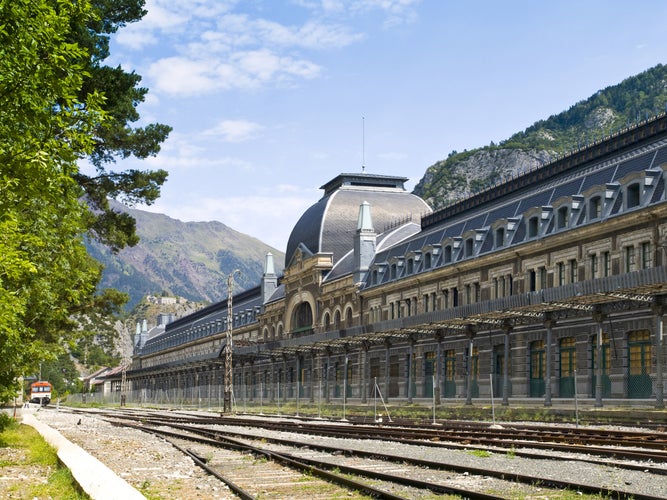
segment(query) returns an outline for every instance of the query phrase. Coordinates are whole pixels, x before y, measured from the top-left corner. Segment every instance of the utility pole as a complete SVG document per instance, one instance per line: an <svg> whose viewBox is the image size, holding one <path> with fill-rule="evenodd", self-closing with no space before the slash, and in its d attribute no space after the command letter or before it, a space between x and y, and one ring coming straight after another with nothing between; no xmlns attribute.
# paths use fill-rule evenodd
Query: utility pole
<svg viewBox="0 0 667 500"><path fill-rule="evenodd" d="M231 412L232 406L233 378L232 355L233 349L232 342L233 320L233 306L232 302L233 290L233 280L234 274L238 273L238 270L235 270L229 274L227 283L228 287L227 310L227 326L225 352L224 392L223 405L223 412L227 413Z"/></svg>

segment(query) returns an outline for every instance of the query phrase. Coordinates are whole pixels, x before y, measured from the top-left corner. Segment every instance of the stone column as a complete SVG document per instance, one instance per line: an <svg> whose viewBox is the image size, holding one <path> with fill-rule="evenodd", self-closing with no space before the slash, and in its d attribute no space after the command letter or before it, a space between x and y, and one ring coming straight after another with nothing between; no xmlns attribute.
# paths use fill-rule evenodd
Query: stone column
<svg viewBox="0 0 667 500"><path fill-rule="evenodd" d="M391 344L389 340L385 340L385 365L384 388L384 393L385 391L384 397L385 401L389 401L390 374L390 352Z"/></svg>
<svg viewBox="0 0 667 500"><path fill-rule="evenodd" d="M555 325L555 321L549 313L545 314L544 325L546 332L545 361L546 366L545 369L545 387L544 406L548 407L552 406L552 357L553 329Z"/></svg>
<svg viewBox="0 0 667 500"><path fill-rule="evenodd" d="M326 403L330 403L330 398L329 375L331 368L331 362L330 364L331 356L331 350L327 347L326 353L327 367L324 373L325 389L325 399Z"/></svg>
<svg viewBox="0 0 667 500"><path fill-rule="evenodd" d="M502 406L509 406L509 377L510 355L510 334L513 327L509 321L503 325L504 339L504 355L503 372L502 395Z"/></svg>
<svg viewBox="0 0 667 500"><path fill-rule="evenodd" d="M408 370L407 383L407 387L408 403L412 404L413 400L412 388L413 380L412 368L414 360L414 347L415 341L411 338L409 342L408 363L407 362Z"/></svg>
<svg viewBox="0 0 667 500"><path fill-rule="evenodd" d="M656 316L655 341L656 349L656 409L665 409L664 398L664 378L663 374L664 344L664 320L665 308L661 296L655 298L656 302L653 309Z"/></svg>
<svg viewBox="0 0 667 500"><path fill-rule="evenodd" d="M362 350L360 354L361 386L361 402L366 404L368 395L369 363L369 359L368 355L369 351L369 343L365 340L362 344Z"/></svg>
<svg viewBox="0 0 667 500"><path fill-rule="evenodd" d="M316 361L316 351L311 349L310 354L310 364L311 368L310 373L309 388L310 386L309 402L312 403L314 402L314 396L315 392L314 387L315 377L316 369L315 371Z"/></svg>
<svg viewBox="0 0 667 500"><path fill-rule="evenodd" d="M468 326L467 334L469 343L468 349L467 368L466 378L467 382L466 387L466 405L472 405L472 373L473 365L472 367L473 357L474 339L475 333L471 326Z"/></svg>
<svg viewBox="0 0 667 500"><path fill-rule="evenodd" d="M441 393L440 386L441 388L442 366L442 344L443 336L440 331L435 334L436 346L435 375L434 380L434 387L433 387L435 403L437 405L441 405Z"/></svg>
<svg viewBox="0 0 667 500"><path fill-rule="evenodd" d="M593 318L597 325L596 346L596 364L594 368L596 376L595 393L595 407L603 407L602 396L603 389L602 382L602 376L603 372L602 370L603 356L602 352L603 334L603 322L606 316L601 312L599 308L597 308L593 313Z"/></svg>

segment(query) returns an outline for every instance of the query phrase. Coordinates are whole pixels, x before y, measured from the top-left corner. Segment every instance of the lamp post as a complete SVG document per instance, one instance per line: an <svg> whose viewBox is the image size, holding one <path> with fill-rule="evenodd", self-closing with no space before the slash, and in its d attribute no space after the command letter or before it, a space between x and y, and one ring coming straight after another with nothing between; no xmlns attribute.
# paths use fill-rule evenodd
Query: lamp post
<svg viewBox="0 0 667 500"><path fill-rule="evenodd" d="M232 354L233 350L232 343L233 319L233 305L232 301L233 293L233 276L240 271L235 270L228 275L227 285L228 287L227 310L227 322L226 343L224 351L225 355L224 395L223 400L223 412L228 414L231 410L231 406L233 386L233 381Z"/></svg>

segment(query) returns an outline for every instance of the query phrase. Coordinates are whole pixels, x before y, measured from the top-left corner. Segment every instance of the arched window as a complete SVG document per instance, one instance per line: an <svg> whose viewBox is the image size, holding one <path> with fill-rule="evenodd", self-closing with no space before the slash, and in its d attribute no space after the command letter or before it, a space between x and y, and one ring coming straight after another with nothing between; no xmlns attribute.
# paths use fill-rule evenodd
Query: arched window
<svg viewBox="0 0 667 500"><path fill-rule="evenodd" d="M328 331L331 325L331 321L330 316L328 312L324 313L323 324L325 331Z"/></svg>
<svg viewBox="0 0 667 500"><path fill-rule="evenodd" d="M351 327L352 325L352 308L348 308L346 311L345 318L345 326L347 327Z"/></svg>
<svg viewBox="0 0 667 500"><path fill-rule="evenodd" d="M341 327L341 318L340 311L337 310L334 314L334 328L336 329L340 329Z"/></svg>
<svg viewBox="0 0 667 500"><path fill-rule="evenodd" d="M308 302L303 302L296 307L293 314L293 331L306 329L308 328L312 328L313 322L313 318L311 306Z"/></svg>

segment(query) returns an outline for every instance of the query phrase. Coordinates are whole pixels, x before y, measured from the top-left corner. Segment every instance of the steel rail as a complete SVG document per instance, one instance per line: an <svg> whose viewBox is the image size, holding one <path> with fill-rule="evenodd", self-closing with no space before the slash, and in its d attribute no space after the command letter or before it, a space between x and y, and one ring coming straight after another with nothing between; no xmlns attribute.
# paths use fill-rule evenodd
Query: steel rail
<svg viewBox="0 0 667 500"><path fill-rule="evenodd" d="M366 458L371 458L398 463L408 463L412 465L441 470L449 470L454 472L493 477L504 480L518 482L531 485L537 484L556 489L573 489L583 492L614 498L640 500L654 500L661 498L650 495L646 495L570 481L565 481L554 479L466 466L452 463L438 462L412 458L404 456L358 450L342 450L350 455ZM178 424L167 424L163 423L160 425L169 425L175 428L203 436L215 442L227 441L231 447L236 446L240 449L244 446L252 446L224 436L220 432ZM310 443L297 443L286 439L262 437L252 437L248 439L259 439L287 445L306 445L313 449L330 453L341 451L340 447L329 446ZM473 499L469 491L466 496ZM168 434L170 431L157 430ZM257 449L263 454L265 450Z"/></svg>

